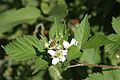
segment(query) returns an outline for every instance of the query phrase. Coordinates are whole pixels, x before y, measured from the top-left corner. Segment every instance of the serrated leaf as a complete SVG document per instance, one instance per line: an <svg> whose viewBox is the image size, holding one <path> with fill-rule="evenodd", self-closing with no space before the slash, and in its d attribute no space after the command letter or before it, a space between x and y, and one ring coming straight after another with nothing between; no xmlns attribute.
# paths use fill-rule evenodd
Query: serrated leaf
<svg viewBox="0 0 120 80"><path fill-rule="evenodd" d="M120 17L114 18L113 16L112 22L112 26L116 33L120 36Z"/></svg>
<svg viewBox="0 0 120 80"><path fill-rule="evenodd" d="M63 79L60 72L59 71L55 66L50 66L49 71L50 77L51 75L52 80L63 80Z"/></svg>
<svg viewBox="0 0 120 80"><path fill-rule="evenodd" d="M107 45L105 45L105 52L106 52L112 55L116 53L120 50L120 39L119 35L115 34L111 34L107 37L111 40L115 42L112 43Z"/></svg>
<svg viewBox="0 0 120 80"><path fill-rule="evenodd" d="M55 38L60 39L60 36L61 38L64 34L64 25L57 20L55 18L54 23L51 28L49 32L49 35L50 39L54 39Z"/></svg>
<svg viewBox="0 0 120 80"><path fill-rule="evenodd" d="M115 42L112 43L107 45L105 45L105 52L109 54L107 55L110 59L112 64L114 65L118 65L116 64L120 63L120 57L119 59L120 54L119 56L120 46L120 39L119 35L115 34L111 34L107 37L111 40ZM117 56L118 56L118 57L117 58Z"/></svg>
<svg viewBox="0 0 120 80"><path fill-rule="evenodd" d="M102 62L101 61L100 51L99 48L94 48L90 49L87 49L83 50L83 52L80 58L80 62L85 63L94 64Z"/></svg>
<svg viewBox="0 0 120 80"><path fill-rule="evenodd" d="M83 47L85 49L94 48L98 47L112 43L113 42L106 37L106 36L98 34L95 35L89 39Z"/></svg>
<svg viewBox="0 0 120 80"><path fill-rule="evenodd" d="M70 47L68 52L67 59L69 61L79 58L81 55L81 53L78 47L74 45Z"/></svg>
<svg viewBox="0 0 120 80"><path fill-rule="evenodd" d="M33 74L39 71L40 70L45 70L48 66L48 62L41 58L37 58L34 63L33 68L35 69L33 73Z"/></svg>
<svg viewBox="0 0 120 80"><path fill-rule="evenodd" d="M27 60L32 59L38 55L42 54L40 52L41 52L45 51L43 50L44 48L44 44L42 40L40 40L33 36L24 36L22 37L15 38L17 39L15 40L12 42L11 42L6 46L4 48L6 52L6 53L10 58L11 59L15 61L23 60ZM39 51L39 54L38 52Z"/></svg>
<svg viewBox="0 0 120 80"><path fill-rule="evenodd" d="M76 25L75 34L75 38L79 43L79 48L82 48L84 44L85 44L89 37L90 33L90 25L88 21L88 16L86 15L80 24Z"/></svg>
<svg viewBox="0 0 120 80"><path fill-rule="evenodd" d="M21 8L17 10L13 9L15 10L11 9L13 10L9 10L5 12L0 15L0 24L1 22L0 27L0 33L6 32L7 31L11 29L15 26L19 24L25 23L29 24L33 24L36 20L37 18L41 16L39 9L38 9L34 7L24 7L26 8Z"/></svg>
<svg viewBox="0 0 120 80"><path fill-rule="evenodd" d="M90 74L88 78L85 80L120 80L120 75L119 77L120 73L120 70L111 70L107 71L103 71L103 74L99 73Z"/></svg>

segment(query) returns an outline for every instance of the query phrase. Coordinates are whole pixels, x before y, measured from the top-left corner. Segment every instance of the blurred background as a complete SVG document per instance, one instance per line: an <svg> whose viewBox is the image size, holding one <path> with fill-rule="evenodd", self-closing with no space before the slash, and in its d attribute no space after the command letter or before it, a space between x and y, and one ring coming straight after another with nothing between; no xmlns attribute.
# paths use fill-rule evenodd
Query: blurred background
<svg viewBox="0 0 120 80"><path fill-rule="evenodd" d="M116 17L120 15L120 0L0 0L0 80L33 80L37 80L36 77L32 77L31 79L32 74L31 73L32 71L30 67L29 63L13 63L8 61L8 58L3 48L1 47L6 45L17 37L19 36L26 35L35 35L34 33L37 25L40 23L44 25L38 29L38 33L44 35L44 36L48 36L48 31L50 28L51 24L54 20L55 17L61 21L61 22L65 20L68 28L69 27L73 33L74 31L75 24L80 23L86 14L88 14L92 32L90 33L94 34L99 33L103 34L108 35L111 33L114 33L111 23L112 21L112 17ZM49 76L47 73L47 71L45 72L41 72L38 80L48 80ZM74 74L74 71L73 73L73 77L75 77L79 75L79 71L78 74ZM87 76L82 75L82 79L83 78ZM40 76L44 76L44 78L42 77ZM78 80L80 79L76 79L74 80Z"/></svg>

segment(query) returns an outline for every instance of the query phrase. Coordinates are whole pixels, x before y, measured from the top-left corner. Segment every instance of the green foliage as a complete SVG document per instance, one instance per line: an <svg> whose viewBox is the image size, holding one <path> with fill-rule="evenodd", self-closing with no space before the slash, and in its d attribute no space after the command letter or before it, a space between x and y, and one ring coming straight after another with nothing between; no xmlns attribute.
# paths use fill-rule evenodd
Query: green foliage
<svg viewBox="0 0 120 80"><path fill-rule="evenodd" d="M120 17L114 18L113 16L112 22L112 26L115 31L119 36L120 34Z"/></svg>
<svg viewBox="0 0 120 80"><path fill-rule="evenodd" d="M40 55L40 53L35 52L37 51L37 48L39 52L42 52L44 48L43 43L43 41L36 38L37 37L29 36L22 36L24 37L20 37L16 38L16 40L12 42L11 42L6 46L4 48L6 52L6 54L8 54L10 58L11 59L16 61L27 60L35 58L38 54Z"/></svg>
<svg viewBox="0 0 120 80"><path fill-rule="evenodd" d="M107 37L103 35L98 34L96 35L95 35L88 40L83 48L85 49L86 48L94 48L98 47L112 43L112 41L107 38Z"/></svg>
<svg viewBox="0 0 120 80"><path fill-rule="evenodd" d="M111 40L114 41L114 42L105 46L105 52L109 53L111 56L112 56L119 51L120 47L120 37L116 34L111 34L107 37Z"/></svg>
<svg viewBox="0 0 120 80"><path fill-rule="evenodd" d="M88 21L88 16L86 15L83 20L80 24L76 25L75 34L75 40L76 38L79 43L79 48L82 48L84 44L85 44L88 39L90 35L90 25Z"/></svg>
<svg viewBox="0 0 120 80"><path fill-rule="evenodd" d="M49 11L49 18L48 16L47 20L54 21L54 17L55 18L59 20L64 19L64 18L67 14L68 10L67 12L67 5L66 5L64 0L57 0L59 1L55 4L57 5L52 6L54 7Z"/></svg>
<svg viewBox="0 0 120 80"><path fill-rule="evenodd" d="M90 73L89 78L85 79L88 80L97 80L95 79L100 80L120 80L120 75L119 77L120 73L120 70L111 70L107 71L103 71L102 75L101 73L97 73L91 74Z"/></svg>
<svg viewBox="0 0 120 80"><path fill-rule="evenodd" d="M45 70L48 66L48 62L41 58L36 58L38 59L35 59L33 67L35 69L33 73L33 74L39 71L40 70Z"/></svg>
<svg viewBox="0 0 120 80"><path fill-rule="evenodd" d="M22 0L23 4L26 6L30 6L37 7L38 3L37 0Z"/></svg>
<svg viewBox="0 0 120 80"><path fill-rule="evenodd" d="M55 18L54 23L51 28L49 32L49 37L52 39L56 37L58 39L62 36L64 35L64 25L57 20Z"/></svg>
<svg viewBox="0 0 120 80"><path fill-rule="evenodd" d="M7 31L11 29L17 25L20 24L25 23L29 24L33 24L41 15L39 9L38 9L34 7L24 7L26 8L17 9L19 10L12 9L5 12L0 15L0 23L1 21L0 26L0 33L6 32Z"/></svg>
<svg viewBox="0 0 120 80"><path fill-rule="evenodd" d="M114 18L112 20L112 30L110 22L111 20L111 16L117 16L119 12L118 1L109 0L111 1L106 0L92 1L82 0L17 0L19 1L13 0L1 0L0 3L0 45L2 45L7 55L0 54L0 80L84 80L82 79L89 80L119 80L120 70L113 70L107 69L105 72L106 65L112 65L107 67L119 68L120 62L120 28L119 30L120 22L120 17ZM117 34L110 34L114 30ZM0 47L0 53L4 51ZM1 56L5 58L1 62ZM33 33L38 36L32 36ZM16 37L16 36L24 35L21 37ZM89 15L84 16L87 12ZM98 66L102 68L94 68ZM109 34L111 35L106 36L105 34ZM12 40L9 44L6 43ZM44 24L42 26L37 24ZM116 11L118 13L112 13ZM63 42L67 42L64 45ZM101 64L105 64L102 67ZM115 8L117 9L110 9ZM72 43L71 38L73 41Z"/></svg>
<svg viewBox="0 0 120 80"><path fill-rule="evenodd" d="M73 45L73 47L72 45L69 49L68 56L67 55L68 59L67 57L68 61L69 61L79 58L81 55L81 53L78 47Z"/></svg>
<svg viewBox="0 0 120 80"><path fill-rule="evenodd" d="M102 62L101 61L100 49L96 47L96 48L87 49L83 50L82 56L80 57L80 61L81 63L85 63L94 64Z"/></svg>
<svg viewBox="0 0 120 80"><path fill-rule="evenodd" d="M52 80L63 80L63 79L60 73L56 67L54 66L50 66L49 71L49 72L51 76Z"/></svg>
<svg viewBox="0 0 120 80"><path fill-rule="evenodd" d="M45 73L45 71L40 71L40 72L33 76L32 75L32 80L44 80L44 77L43 77Z"/></svg>
<svg viewBox="0 0 120 80"><path fill-rule="evenodd" d="M112 21L112 26L115 31L117 34L111 34L107 37L111 40L115 42L110 44L109 44L105 46L105 52L110 54L107 55L111 61L112 64L114 65L118 65L120 62L120 57L119 59L120 53L119 55L120 47L120 32L119 34L120 28L119 30L120 22L120 17L116 17L118 18L113 18Z"/></svg>

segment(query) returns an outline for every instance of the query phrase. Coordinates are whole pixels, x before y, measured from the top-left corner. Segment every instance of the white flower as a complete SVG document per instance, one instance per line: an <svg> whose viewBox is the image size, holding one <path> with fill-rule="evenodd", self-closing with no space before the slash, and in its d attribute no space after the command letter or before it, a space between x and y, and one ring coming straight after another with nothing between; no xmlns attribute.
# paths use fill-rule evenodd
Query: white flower
<svg viewBox="0 0 120 80"><path fill-rule="evenodd" d="M45 43L45 48L49 48L50 43L49 45L49 43Z"/></svg>
<svg viewBox="0 0 120 80"><path fill-rule="evenodd" d="M73 37L70 43L64 40L63 43L64 48L67 49L73 45L77 45L78 44L78 40L77 42Z"/></svg>
<svg viewBox="0 0 120 80"><path fill-rule="evenodd" d="M52 61L53 66L54 65L61 61L62 62L64 62L66 60L66 56L68 51L66 50L55 50L57 51L52 50L48 50L48 52L51 56L53 58Z"/></svg>

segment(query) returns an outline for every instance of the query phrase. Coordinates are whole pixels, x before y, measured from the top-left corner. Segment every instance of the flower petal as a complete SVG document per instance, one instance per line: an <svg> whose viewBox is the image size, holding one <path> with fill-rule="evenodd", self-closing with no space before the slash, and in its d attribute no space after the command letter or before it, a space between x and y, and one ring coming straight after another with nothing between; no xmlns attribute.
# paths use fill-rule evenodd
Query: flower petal
<svg viewBox="0 0 120 80"><path fill-rule="evenodd" d="M71 47L73 45L76 45L76 41L77 42L73 37L70 43Z"/></svg>
<svg viewBox="0 0 120 80"><path fill-rule="evenodd" d="M48 50L48 53L52 56L54 56L56 52L57 51L52 50Z"/></svg>
<svg viewBox="0 0 120 80"><path fill-rule="evenodd" d="M53 58L52 61L53 66L54 65L58 63L59 62L59 58Z"/></svg>
<svg viewBox="0 0 120 80"><path fill-rule="evenodd" d="M64 40L63 43L64 48L68 49L70 46L69 42L68 42Z"/></svg>
<svg viewBox="0 0 120 80"><path fill-rule="evenodd" d="M62 50L62 55L67 55L68 50Z"/></svg>
<svg viewBox="0 0 120 80"><path fill-rule="evenodd" d="M60 59L60 61L64 62L66 60L65 56L62 56Z"/></svg>

